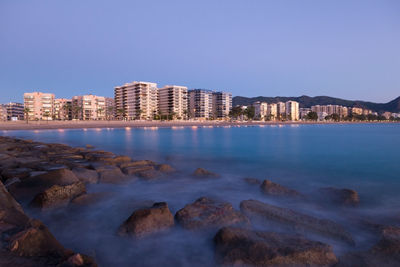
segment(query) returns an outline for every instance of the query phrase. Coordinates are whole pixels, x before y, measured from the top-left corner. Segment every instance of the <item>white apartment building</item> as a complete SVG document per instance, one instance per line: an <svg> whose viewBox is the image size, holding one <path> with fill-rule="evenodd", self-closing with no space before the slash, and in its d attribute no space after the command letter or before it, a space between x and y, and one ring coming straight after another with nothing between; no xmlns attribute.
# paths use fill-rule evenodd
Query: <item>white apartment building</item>
<svg viewBox="0 0 400 267"><path fill-rule="evenodd" d="M343 106L337 105L314 105L316 106L312 106L311 109L313 112L320 113L325 113L328 115L337 114L341 117L345 117L348 116L348 108Z"/></svg>
<svg viewBox="0 0 400 267"><path fill-rule="evenodd" d="M127 83L122 86L115 87L115 98L114 96L116 114L119 119L151 119L158 114L158 91L156 83L146 82L141 82L135 81L131 83Z"/></svg>
<svg viewBox="0 0 400 267"><path fill-rule="evenodd" d="M106 106L105 97L88 94L90 95L74 96L72 99L72 113L74 119L83 120L102 120L106 119Z"/></svg>
<svg viewBox="0 0 400 267"><path fill-rule="evenodd" d="M255 118L258 118L262 120L267 116L268 108L268 104L266 102L262 102L258 101L254 103L253 103L255 114Z"/></svg>
<svg viewBox="0 0 400 267"><path fill-rule="evenodd" d="M224 119L230 116L229 115L229 114L232 109L232 94L227 92L213 92L212 95L213 115L213 119Z"/></svg>
<svg viewBox="0 0 400 267"><path fill-rule="evenodd" d="M52 120L54 113L54 103L55 95L50 93L34 92L30 93L24 93L24 108L30 110L27 113L29 120Z"/></svg>
<svg viewBox="0 0 400 267"><path fill-rule="evenodd" d="M190 118L203 119L208 119L213 117L213 107L212 100L213 98L212 93L214 93L210 90L202 89L195 89L189 91L189 114Z"/></svg>
<svg viewBox="0 0 400 267"><path fill-rule="evenodd" d="M186 119L188 115L188 88L184 86L171 85L167 85L159 89L159 93L158 98L160 115L165 116L170 116L174 119Z"/></svg>
<svg viewBox="0 0 400 267"><path fill-rule="evenodd" d="M284 104L286 104L286 113L287 119L294 121L300 120L299 119L299 103L295 101L288 101Z"/></svg>
<svg viewBox="0 0 400 267"><path fill-rule="evenodd" d="M283 102L278 102L277 105L277 114L278 118L282 119L284 115L285 117L286 115L286 104Z"/></svg>
<svg viewBox="0 0 400 267"><path fill-rule="evenodd" d="M106 97L105 100L105 109L106 119L109 120L113 120L115 117L115 103L114 98Z"/></svg>
<svg viewBox="0 0 400 267"><path fill-rule="evenodd" d="M60 98L54 100L54 118L57 120L71 120L72 118L72 100L70 99Z"/></svg>

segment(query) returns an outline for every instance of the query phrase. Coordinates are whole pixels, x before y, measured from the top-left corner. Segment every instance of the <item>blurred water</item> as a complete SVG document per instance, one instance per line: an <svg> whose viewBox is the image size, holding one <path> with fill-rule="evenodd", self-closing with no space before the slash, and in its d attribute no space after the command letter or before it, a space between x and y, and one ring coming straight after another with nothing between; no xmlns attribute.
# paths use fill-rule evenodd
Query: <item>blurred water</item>
<svg viewBox="0 0 400 267"><path fill-rule="evenodd" d="M399 192L400 188L400 124L336 124L332 125L294 125L254 127L172 128L143 128L19 131L3 131L2 134L46 142L63 143L74 146L92 145L99 149L130 156L135 159L148 159L171 164L181 172L172 177L161 181L145 182L140 181L125 185L89 185L89 192L108 192L113 193L107 200L85 208L74 208L33 215L42 219L65 246L90 254L94 253L99 262L106 266L156 266L162 264L166 266L208 266L213 264L212 238L215 232L211 231L204 234L190 233L179 228L160 236L139 241L116 237L115 233L118 227L137 207L149 205L154 201L167 201L173 213L202 196L208 196L231 202L237 209L241 200L254 199L289 207L311 214L330 218L347 226L359 244L357 249L370 246L362 233L348 224L345 218L351 211L326 211L300 203L286 203L265 197L256 186L250 186L243 181L243 177L267 178L308 194L321 186L332 186L352 188L359 191L362 203L356 212L370 218L399 214L400 202ZM202 167L223 175L220 179L200 180L193 178L190 174L196 167ZM337 252L342 251L340 245L334 245Z"/></svg>

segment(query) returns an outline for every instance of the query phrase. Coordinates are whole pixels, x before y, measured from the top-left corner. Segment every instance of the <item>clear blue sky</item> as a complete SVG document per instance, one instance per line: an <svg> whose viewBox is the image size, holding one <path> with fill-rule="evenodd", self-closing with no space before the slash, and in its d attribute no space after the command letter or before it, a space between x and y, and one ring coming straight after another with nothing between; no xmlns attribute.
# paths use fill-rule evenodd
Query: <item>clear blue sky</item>
<svg viewBox="0 0 400 267"><path fill-rule="evenodd" d="M0 0L0 102L21 101L23 92L38 90L55 93L57 98L89 93L113 97L113 86L136 80L157 82L161 86L167 84L185 85L191 88L203 88L232 91L233 95L252 96L273 96L326 95L344 98L386 102L400 95L400 0L331 0L292 0L246 0L238 1L230 0L134 1L70 0L66 1L56 0Z"/></svg>

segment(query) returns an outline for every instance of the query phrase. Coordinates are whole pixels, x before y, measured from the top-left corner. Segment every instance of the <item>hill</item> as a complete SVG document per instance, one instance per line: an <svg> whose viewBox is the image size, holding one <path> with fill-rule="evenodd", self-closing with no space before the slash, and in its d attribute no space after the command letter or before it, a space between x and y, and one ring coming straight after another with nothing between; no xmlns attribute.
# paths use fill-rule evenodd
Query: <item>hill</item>
<svg viewBox="0 0 400 267"><path fill-rule="evenodd" d="M379 112L387 111L396 113L400 112L400 97L397 98L387 103L378 103L362 101L356 100L356 101L337 98L326 96L320 96L312 97L303 95L299 97L265 97L261 96L252 98L239 96L233 97L233 106L240 105L249 105L257 101L265 102L269 103L284 102L291 100L299 102L301 108L308 108L314 105L340 105L350 107L359 107Z"/></svg>

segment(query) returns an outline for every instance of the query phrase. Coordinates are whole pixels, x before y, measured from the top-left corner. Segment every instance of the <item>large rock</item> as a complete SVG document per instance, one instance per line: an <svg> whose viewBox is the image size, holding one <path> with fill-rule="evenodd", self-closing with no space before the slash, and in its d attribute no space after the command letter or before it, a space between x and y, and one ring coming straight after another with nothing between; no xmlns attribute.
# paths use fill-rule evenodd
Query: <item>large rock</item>
<svg viewBox="0 0 400 267"><path fill-rule="evenodd" d="M168 164L159 164L158 166L157 164L157 170L160 172L169 174L167 173L173 173L177 171L170 165Z"/></svg>
<svg viewBox="0 0 400 267"><path fill-rule="evenodd" d="M26 186L31 186L50 187L54 185L60 185L60 186L73 184L74 183L79 182L79 180L76 176L71 170L63 168L64 169L58 169L52 170L44 174L35 176L28 179L25 179L23 185Z"/></svg>
<svg viewBox="0 0 400 267"><path fill-rule="evenodd" d="M147 165L136 165L138 166L133 166L125 167L123 168L123 172L127 175L136 175L141 172L151 171L155 170L154 167L155 166Z"/></svg>
<svg viewBox="0 0 400 267"><path fill-rule="evenodd" d="M224 226L237 225L248 225L249 221L246 216L245 216L238 211L234 210L230 203L222 202L218 202L208 198L202 197L197 200L193 203L187 205L176 213L175 218L184 228L189 229L216 228Z"/></svg>
<svg viewBox="0 0 400 267"><path fill-rule="evenodd" d="M163 202L155 203L151 208L145 208L134 211L132 215L121 225L117 233L122 236L143 237L154 233L166 230L174 225L174 220L173 216L168 207L167 203Z"/></svg>
<svg viewBox="0 0 400 267"><path fill-rule="evenodd" d="M111 183L113 184L122 183L126 182L130 180L128 176L124 175L119 167L112 165L104 165L96 167L96 171L98 172L99 176L99 182L102 183Z"/></svg>
<svg viewBox="0 0 400 267"><path fill-rule="evenodd" d="M264 193L271 196L278 196L289 197L302 198L301 194L295 190L288 188L285 187L279 184L273 182L269 180L264 180L260 187L263 192Z"/></svg>
<svg viewBox="0 0 400 267"><path fill-rule="evenodd" d="M72 169L72 171L80 181L84 182L86 184L94 184L98 183L99 177L98 173L94 170L92 170L85 168L81 168L80 167Z"/></svg>
<svg viewBox="0 0 400 267"><path fill-rule="evenodd" d="M322 188L318 190L320 200L324 200L330 204L346 206L356 206L358 205L360 201L359 196L357 192L353 190L344 188L345 189L336 188L332 187L328 187L326 188Z"/></svg>
<svg viewBox="0 0 400 267"><path fill-rule="evenodd" d="M155 162L148 160L136 160L138 161L126 162L120 163L119 165L121 169L129 167L147 166L155 166L156 164Z"/></svg>
<svg viewBox="0 0 400 267"><path fill-rule="evenodd" d="M55 185L45 190L44 192L40 193L32 200L31 205L38 208L42 209L46 209L64 206L68 205L71 200L81 195L86 193L85 183L81 182L77 182L72 184L63 186Z"/></svg>
<svg viewBox="0 0 400 267"><path fill-rule="evenodd" d="M2 171L1 174L1 175L3 178L5 180L13 178L17 178L22 179L26 178L30 176L30 174L33 170L29 168L16 168L14 169L7 169Z"/></svg>
<svg viewBox="0 0 400 267"><path fill-rule="evenodd" d="M332 266L337 263L337 259L332 250L331 246L319 242L313 241L297 236L267 232L254 231L238 228L227 227L220 230L213 239L216 245L216 259L219 264L231 266Z"/></svg>
<svg viewBox="0 0 400 267"><path fill-rule="evenodd" d="M216 178L221 176L217 174L207 170L203 168L198 168L194 171L193 175L197 177L203 177Z"/></svg>
<svg viewBox="0 0 400 267"><path fill-rule="evenodd" d="M240 207L242 212L251 219L260 219L267 222L271 222L283 228L302 233L311 233L320 235L326 237L345 242L351 245L354 245L354 241L349 233L340 225L330 220L317 218L288 209L268 204L254 200L241 201Z"/></svg>

